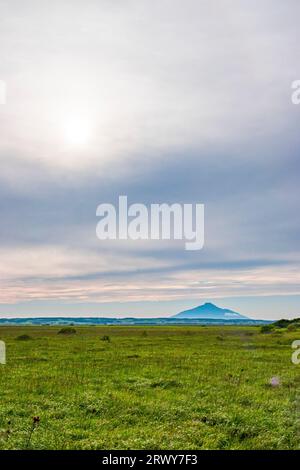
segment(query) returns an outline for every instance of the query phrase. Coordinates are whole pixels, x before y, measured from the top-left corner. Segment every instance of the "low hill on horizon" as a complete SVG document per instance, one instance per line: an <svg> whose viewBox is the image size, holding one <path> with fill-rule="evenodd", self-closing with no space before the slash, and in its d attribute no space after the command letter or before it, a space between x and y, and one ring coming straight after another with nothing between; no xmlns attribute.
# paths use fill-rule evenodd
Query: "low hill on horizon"
<svg viewBox="0 0 300 470"><path fill-rule="evenodd" d="M188 310L183 311L173 316L172 318L183 319L203 319L228 320L251 320L250 318L233 311L229 309L219 307L212 303L204 303L204 304Z"/></svg>

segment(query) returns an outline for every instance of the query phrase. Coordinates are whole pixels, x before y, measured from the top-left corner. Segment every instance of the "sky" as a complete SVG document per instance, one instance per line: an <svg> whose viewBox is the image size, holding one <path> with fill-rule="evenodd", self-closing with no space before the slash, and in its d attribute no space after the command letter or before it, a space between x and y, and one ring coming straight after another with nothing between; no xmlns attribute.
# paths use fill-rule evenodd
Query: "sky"
<svg viewBox="0 0 300 470"><path fill-rule="evenodd" d="M0 80L6 84L6 103L0 106L0 316L167 316L208 301L255 318L271 319L300 316L299 187L300 107L291 103L291 83L300 78L298 54L300 37L299 22L300 5L298 0L151 0L42 0L0 0ZM201 251L185 251L182 242L153 240L99 240L96 236L96 207L102 203L117 204L119 195L127 195L129 203L201 203L205 205L205 245Z"/></svg>

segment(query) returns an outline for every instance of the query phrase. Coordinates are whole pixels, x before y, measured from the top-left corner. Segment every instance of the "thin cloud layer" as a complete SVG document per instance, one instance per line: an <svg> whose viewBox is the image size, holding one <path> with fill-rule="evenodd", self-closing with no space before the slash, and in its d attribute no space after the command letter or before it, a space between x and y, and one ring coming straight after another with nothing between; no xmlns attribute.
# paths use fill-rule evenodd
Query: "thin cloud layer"
<svg viewBox="0 0 300 470"><path fill-rule="evenodd" d="M178 1L91 1L84 5L78 1L34 1L2 0L1 45L1 79L7 82L7 105L0 105L0 154L1 276L0 311L5 314L6 304L15 305L16 314L22 314L22 302L55 300L62 312L72 314L63 302L188 301L215 298L280 295L289 297L299 294L298 150L300 133L298 128L300 108L291 104L291 82L300 77L295 56L299 41L299 2L261 1ZM196 253L185 252L183 244L172 242L100 242L95 235L97 205L104 202L117 203L119 194L127 194L130 202L204 203L206 208L205 249Z"/></svg>

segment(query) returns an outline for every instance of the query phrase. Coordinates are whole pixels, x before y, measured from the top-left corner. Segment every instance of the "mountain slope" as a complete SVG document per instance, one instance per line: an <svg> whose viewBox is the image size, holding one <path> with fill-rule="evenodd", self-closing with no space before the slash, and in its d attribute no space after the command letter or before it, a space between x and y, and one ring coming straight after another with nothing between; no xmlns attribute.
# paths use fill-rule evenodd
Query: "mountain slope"
<svg viewBox="0 0 300 470"><path fill-rule="evenodd" d="M183 318L190 319L194 318L217 319L224 320L241 319L248 320L249 318L231 310L227 309L220 308L215 305L211 303L206 303L202 305L189 310L185 310L173 316L172 318Z"/></svg>

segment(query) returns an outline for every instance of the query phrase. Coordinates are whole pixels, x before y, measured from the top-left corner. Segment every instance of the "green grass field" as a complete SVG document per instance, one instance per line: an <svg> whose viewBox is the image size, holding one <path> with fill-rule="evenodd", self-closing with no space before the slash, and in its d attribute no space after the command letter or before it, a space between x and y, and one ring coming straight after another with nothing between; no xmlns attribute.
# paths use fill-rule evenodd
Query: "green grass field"
<svg viewBox="0 0 300 470"><path fill-rule="evenodd" d="M295 449L299 448L300 387L300 367L291 363L291 344L294 339L300 339L300 332L278 331L263 335L257 327L76 327L76 335L58 335L59 327L0 327L0 338L7 344L7 365L0 365L0 449ZM272 377L278 377L279 386L269 385ZM28 334L27 339L17 337Z"/></svg>

